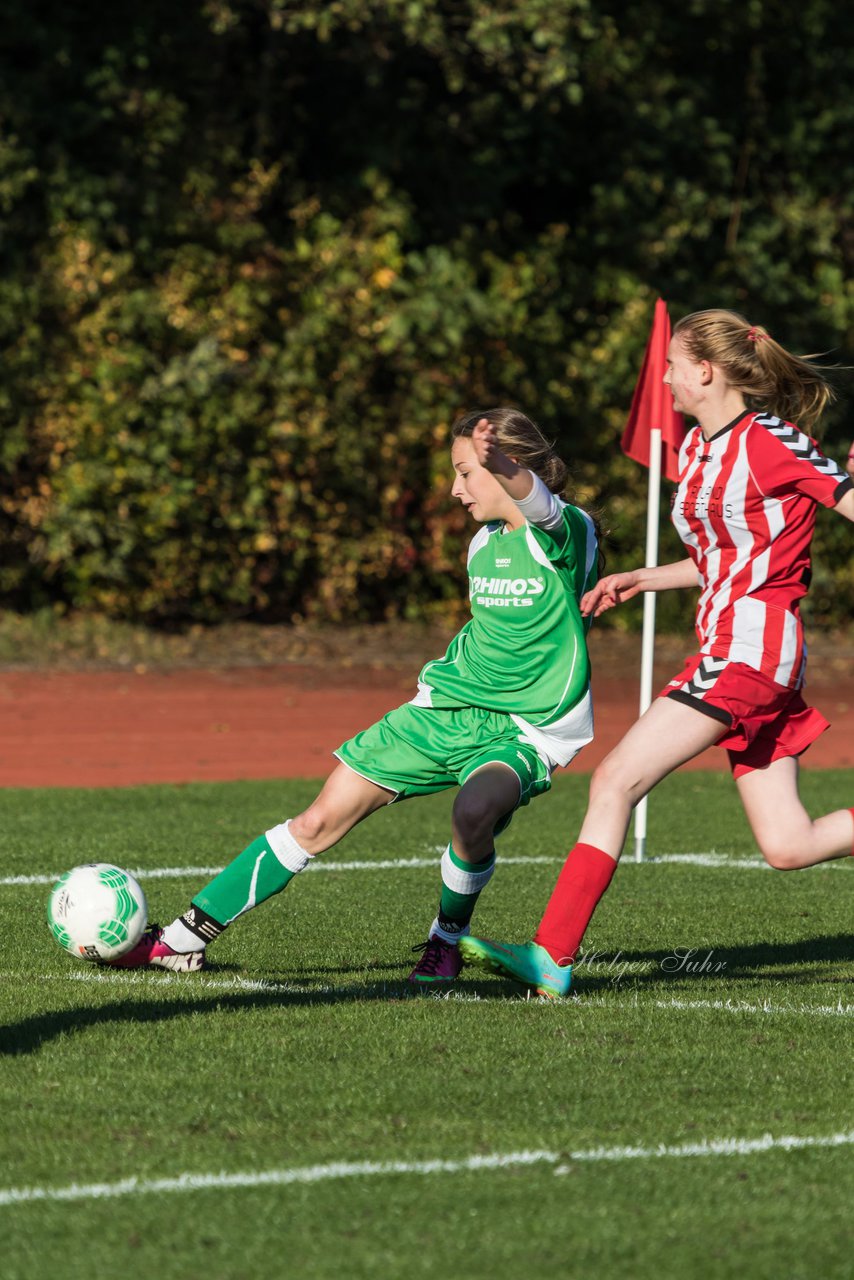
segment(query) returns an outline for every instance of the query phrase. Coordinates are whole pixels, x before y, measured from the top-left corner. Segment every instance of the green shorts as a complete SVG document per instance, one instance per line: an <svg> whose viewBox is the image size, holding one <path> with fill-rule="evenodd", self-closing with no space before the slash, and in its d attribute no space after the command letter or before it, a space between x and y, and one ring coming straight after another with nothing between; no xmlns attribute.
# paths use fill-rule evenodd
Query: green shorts
<svg viewBox="0 0 854 1280"><path fill-rule="evenodd" d="M550 769L534 746L522 740L525 732L506 714L475 708L436 709L407 704L393 710L375 724L344 743L333 755L362 777L394 793L390 802L435 793L465 782L476 770L493 763L505 764L516 774L521 792L516 808L551 789ZM509 815L498 824L497 831L508 826Z"/></svg>

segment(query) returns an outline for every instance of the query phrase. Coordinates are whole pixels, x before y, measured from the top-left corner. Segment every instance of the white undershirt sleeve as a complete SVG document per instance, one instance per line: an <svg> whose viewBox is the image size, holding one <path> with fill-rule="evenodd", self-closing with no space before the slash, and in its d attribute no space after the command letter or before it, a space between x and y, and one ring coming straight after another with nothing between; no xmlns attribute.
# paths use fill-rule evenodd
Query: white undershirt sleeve
<svg viewBox="0 0 854 1280"><path fill-rule="evenodd" d="M514 498L514 502L529 523L547 529L553 528L560 524L562 516L562 505L556 496L548 488L541 478L533 472L529 472L532 482L532 489L524 499Z"/></svg>

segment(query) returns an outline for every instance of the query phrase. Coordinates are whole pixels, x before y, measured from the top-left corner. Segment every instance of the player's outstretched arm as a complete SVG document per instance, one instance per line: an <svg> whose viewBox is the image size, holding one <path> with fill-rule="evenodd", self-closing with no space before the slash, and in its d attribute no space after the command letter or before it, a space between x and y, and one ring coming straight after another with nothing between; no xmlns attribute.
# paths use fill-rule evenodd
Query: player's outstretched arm
<svg viewBox="0 0 854 1280"><path fill-rule="evenodd" d="M582 615L595 617L645 591L656 591L697 586L698 581L696 568L689 557L681 561L652 568L643 568L604 576L581 600L580 607Z"/></svg>
<svg viewBox="0 0 854 1280"><path fill-rule="evenodd" d="M516 500L528 498L534 490L535 482L532 473L509 457L499 447L496 427L483 417L474 427L471 439L475 455L480 465L492 473L512 499Z"/></svg>

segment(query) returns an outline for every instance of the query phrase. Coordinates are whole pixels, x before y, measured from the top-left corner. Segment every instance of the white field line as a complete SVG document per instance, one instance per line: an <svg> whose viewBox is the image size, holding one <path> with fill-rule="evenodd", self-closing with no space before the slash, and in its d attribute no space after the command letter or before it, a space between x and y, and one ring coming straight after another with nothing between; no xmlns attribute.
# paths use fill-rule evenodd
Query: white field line
<svg viewBox="0 0 854 1280"><path fill-rule="evenodd" d="M161 991L166 987L173 987L186 994L210 992L264 992L313 996L339 995L345 997L354 994L350 988L261 979L247 979L236 975L220 978L168 973L105 971L93 966L61 973L33 974L0 970L0 982L25 982L29 987L36 983L75 983L141 987ZM579 1010L592 1009L623 1011L627 1008L651 1008L680 1012L703 1010L728 1013L778 1017L827 1017L854 1018L854 1004L843 1004L840 1000L836 1005L781 1004L766 1000L755 1002L733 999L642 999L633 991L629 1000L573 994L565 1000L542 1000L524 995L506 998L507 1003L527 1004L533 1002L557 1010L571 1005ZM483 1002L484 996L452 990L434 993L414 992L420 1003L426 998L466 1002ZM389 989L407 990L406 982L387 982Z"/></svg>
<svg viewBox="0 0 854 1280"><path fill-rule="evenodd" d="M802 1004L796 1005L776 1004L767 1000L756 1002L732 999L718 1000L706 999L688 1000L675 997L670 999L641 1000L634 992L630 1004L639 1008L649 1005L654 1008L679 1012L705 1010L737 1014L748 1014L764 1016L790 1016L854 1018L854 1004L816 1005ZM594 997L578 996L579 1007L615 1008L625 1009L625 1002Z"/></svg>
<svg viewBox="0 0 854 1280"><path fill-rule="evenodd" d="M417 870L438 867L439 856L432 856L428 858L418 857L393 859L357 860L342 862L319 860L309 863L306 872L330 872L392 870ZM177 867L133 869L131 873L142 882L146 880L183 878L210 878L223 870L223 866L206 866L202 867ZM63 872L53 874L44 874L29 876L12 876L0 878L0 886L23 885L47 885L55 883ZM501 859L504 865L518 863L529 864L562 862L563 858L554 856L526 857L511 857ZM444 850L443 845L437 854Z"/></svg>
<svg viewBox="0 0 854 1280"><path fill-rule="evenodd" d="M40 983L77 983L116 986L134 986L163 991L163 987L173 987L187 994L210 991L221 992L262 991L298 994L328 994L337 990L330 985L312 986L287 981L283 982L264 979L247 979L236 976L217 978L164 972L157 974L145 970L127 971L105 969L94 965L90 967L72 969L65 973L44 973L35 975L31 973L0 972L0 981L7 982L20 981L30 986ZM346 993L347 988L338 988L342 995Z"/></svg>
<svg viewBox="0 0 854 1280"><path fill-rule="evenodd" d="M643 868L665 864L683 864L707 868L770 870L763 858L735 858L715 851L706 852L665 854L649 858L640 864L626 858L624 865L631 868ZM436 868L438 857L412 857L410 858L340 861L327 861L320 859L309 864L307 871L314 873L359 871L412 870ZM131 872L141 881L163 879L189 878L194 879L209 878L223 870L222 866L136 868ZM0 887L19 886L52 885L59 879L63 871L33 875L16 875L0 877ZM499 856L499 866L554 865L563 863L565 854L542 856ZM836 866L835 862L821 864L824 869ZM441 853L445 846L438 846L437 854Z"/></svg>
<svg viewBox="0 0 854 1280"><path fill-rule="evenodd" d="M458 1160L336 1162L309 1166L234 1173L183 1173L171 1178L150 1179L128 1178L114 1183L72 1184L61 1187L29 1187L0 1189L0 1208L32 1202L97 1200L140 1195L304 1184L379 1176L454 1174L539 1165L553 1166L554 1175L566 1174L577 1164L737 1155L745 1156L773 1151L789 1152L817 1148L836 1148L854 1145L854 1131L827 1135L764 1135L756 1139L726 1138L676 1145L602 1147L566 1152L536 1150L473 1156Z"/></svg>

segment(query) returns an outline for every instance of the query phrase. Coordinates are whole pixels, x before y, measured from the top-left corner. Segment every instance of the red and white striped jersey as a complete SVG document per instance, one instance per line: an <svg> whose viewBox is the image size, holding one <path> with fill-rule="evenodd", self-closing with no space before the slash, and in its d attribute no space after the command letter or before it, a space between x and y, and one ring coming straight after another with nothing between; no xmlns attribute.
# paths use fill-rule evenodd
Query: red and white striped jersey
<svg viewBox="0 0 854 1280"><path fill-rule="evenodd" d="M798 602L810 586L810 545L818 503L833 508L853 482L803 431L773 415L746 412L707 441L698 425L688 432L679 454L679 484L673 500L672 520L697 569L701 588L695 623L702 652L724 661L744 663L787 688L798 688L803 682L805 651Z"/></svg>

